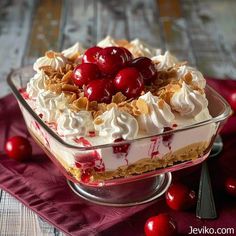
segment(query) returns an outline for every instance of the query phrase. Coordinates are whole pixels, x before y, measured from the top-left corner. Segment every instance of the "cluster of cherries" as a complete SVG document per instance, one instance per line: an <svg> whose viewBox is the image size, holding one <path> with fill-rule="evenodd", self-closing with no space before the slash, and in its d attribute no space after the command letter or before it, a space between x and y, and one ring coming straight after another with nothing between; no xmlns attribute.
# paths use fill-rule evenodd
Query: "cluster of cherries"
<svg viewBox="0 0 236 236"><path fill-rule="evenodd" d="M151 59L144 57L139 57L134 59L130 51L126 48L113 46L104 48L96 46L90 48L84 53L81 64L77 65L74 70L72 77L74 84L84 89L84 93L89 101L94 101L108 103L110 102L112 97L116 92L120 91L128 98L135 98L139 96L144 89L144 85L150 85L157 76L157 71Z"/></svg>

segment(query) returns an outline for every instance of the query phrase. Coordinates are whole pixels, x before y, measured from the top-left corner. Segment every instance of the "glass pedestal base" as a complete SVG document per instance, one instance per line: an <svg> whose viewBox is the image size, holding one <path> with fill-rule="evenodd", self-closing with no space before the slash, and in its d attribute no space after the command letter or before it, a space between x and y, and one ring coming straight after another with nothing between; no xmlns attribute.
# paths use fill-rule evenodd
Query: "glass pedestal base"
<svg viewBox="0 0 236 236"><path fill-rule="evenodd" d="M86 200L92 202L96 204L109 206L122 207L133 206L142 204L147 203L156 199L165 193L171 183L172 178L170 173L166 173L157 176L145 179L118 185L107 186L99 187L92 187L80 184L74 183L68 180L68 184L70 187L77 195Z"/></svg>

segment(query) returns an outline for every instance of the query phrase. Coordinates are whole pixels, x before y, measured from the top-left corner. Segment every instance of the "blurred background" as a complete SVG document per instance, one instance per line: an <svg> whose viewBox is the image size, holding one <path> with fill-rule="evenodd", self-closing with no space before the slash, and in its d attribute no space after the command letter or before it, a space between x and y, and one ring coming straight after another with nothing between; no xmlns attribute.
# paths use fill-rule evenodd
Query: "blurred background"
<svg viewBox="0 0 236 236"><path fill-rule="evenodd" d="M159 47L163 50L169 50L180 59L189 61L191 65L198 67L206 76L221 78L236 78L236 0L122 0L0 0L0 98L9 93L9 89L6 84L5 79L11 69L33 63L36 58L43 55L45 51L51 49L57 51L64 49L79 41L86 47L95 44L107 35L117 38L133 39L137 37L155 47ZM33 230L38 235L62 235L58 230L40 220L37 216L1 190L0 195L1 202L0 207L0 235L15 235L16 229L21 228L19 235L26 235ZM9 222L16 228L9 227Z"/></svg>

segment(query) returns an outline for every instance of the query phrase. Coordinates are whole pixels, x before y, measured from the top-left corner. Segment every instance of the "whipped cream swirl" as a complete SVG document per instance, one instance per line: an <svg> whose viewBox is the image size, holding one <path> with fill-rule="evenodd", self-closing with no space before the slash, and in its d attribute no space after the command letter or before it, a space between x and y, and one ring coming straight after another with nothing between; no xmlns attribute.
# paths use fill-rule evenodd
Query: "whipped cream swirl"
<svg viewBox="0 0 236 236"><path fill-rule="evenodd" d="M78 42L76 43L72 46L62 51L62 54L67 58L71 60L73 60L80 56L80 55L84 53L85 50L83 49L82 45Z"/></svg>
<svg viewBox="0 0 236 236"><path fill-rule="evenodd" d="M135 39L131 41L128 47L129 50L134 56L135 57L143 56L148 57L152 57L160 53L160 49L156 49L144 43L140 40L139 39Z"/></svg>
<svg viewBox="0 0 236 236"><path fill-rule="evenodd" d="M40 93L36 99L36 110L35 110L38 115L42 114L42 118L44 121L51 122L56 121L62 113L67 106L67 101L65 95L62 93L59 95L50 91L44 91Z"/></svg>
<svg viewBox="0 0 236 236"><path fill-rule="evenodd" d="M36 71L40 71L40 68L44 66L51 66L53 69L58 70L65 67L67 60L61 53L57 53L52 51L49 51L45 53L45 56L41 57L39 57L36 61L33 66L33 69Z"/></svg>
<svg viewBox="0 0 236 236"><path fill-rule="evenodd" d="M121 111L115 108L111 108L111 109L105 112L101 115L96 118L94 122L95 130L98 132L99 136L103 136L109 138L111 142L112 141L119 138L123 138L124 140L128 140L136 138L138 133L138 128L139 130L138 124L136 120L133 116L126 112Z"/></svg>
<svg viewBox="0 0 236 236"><path fill-rule="evenodd" d="M166 51L164 55L161 55L161 54L151 58L152 60L155 64L157 70L159 71L168 69L168 68L173 66L178 62L177 58L172 55L169 51Z"/></svg>
<svg viewBox="0 0 236 236"><path fill-rule="evenodd" d="M205 88L206 84L206 81L201 72L199 71L195 68L189 66L183 65L184 66L180 66L177 71L178 75L179 80L180 79L187 75L189 73L191 74L192 78L192 84L197 86L202 89Z"/></svg>
<svg viewBox="0 0 236 236"><path fill-rule="evenodd" d="M73 112L69 110L67 110L61 115L57 121L57 128L58 134L65 137L72 136L86 136L89 132L94 130L93 124L93 120L92 116L90 112L86 111Z"/></svg>
<svg viewBox="0 0 236 236"><path fill-rule="evenodd" d="M30 98L36 98L40 92L41 91L45 88L45 80L49 79L45 72L41 70L42 71L40 71L34 75L34 77L30 79L29 84L28 82L26 90L29 95Z"/></svg>
<svg viewBox="0 0 236 236"><path fill-rule="evenodd" d="M118 45L115 41L111 36L108 36L106 37L100 41L100 42L96 45L103 48L113 46L118 46Z"/></svg>
<svg viewBox="0 0 236 236"><path fill-rule="evenodd" d="M173 121L175 117L171 110L170 106L163 100L159 100L157 96L153 96L151 92L147 92L147 93L139 97L142 99L148 104L149 110L149 114L141 114L138 118L139 127L140 127L149 134L155 134L163 131L163 128L171 126Z"/></svg>
<svg viewBox="0 0 236 236"><path fill-rule="evenodd" d="M185 116L193 117L200 113L203 109L207 108L208 104L208 100L206 99L205 94L201 94L198 90L194 90L188 85L184 82L182 84L182 88L174 93L170 101L170 102L172 109L180 113L180 115Z"/></svg>

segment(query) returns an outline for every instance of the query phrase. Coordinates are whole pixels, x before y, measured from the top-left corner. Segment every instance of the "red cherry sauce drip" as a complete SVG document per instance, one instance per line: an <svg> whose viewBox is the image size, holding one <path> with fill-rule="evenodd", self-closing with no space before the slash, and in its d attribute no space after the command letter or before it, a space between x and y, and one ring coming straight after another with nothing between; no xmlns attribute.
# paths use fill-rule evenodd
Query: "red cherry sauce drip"
<svg viewBox="0 0 236 236"><path fill-rule="evenodd" d="M163 135L162 141L164 146L168 147L170 151L171 149L171 143L173 139L173 134L166 134L168 135ZM163 133L164 132L169 131L174 129L170 127L169 127L164 127Z"/></svg>
<svg viewBox="0 0 236 236"><path fill-rule="evenodd" d="M76 158L76 166L81 169L82 169L81 180L81 181L85 183L89 182L91 175L92 170L96 171L97 172L101 172L105 170L105 166L99 154L96 150L92 150L88 153L83 154L79 154ZM83 146L87 147L91 147L91 143L89 141L82 137L78 138L77 138L74 140L76 143L83 144Z"/></svg>
<svg viewBox="0 0 236 236"><path fill-rule="evenodd" d="M95 137L96 135L97 134L93 131L89 131L89 135L88 133L89 137Z"/></svg>
<svg viewBox="0 0 236 236"><path fill-rule="evenodd" d="M25 91L26 90L22 88L20 89L19 90L19 91L22 96L25 100L29 99L29 94Z"/></svg>
<svg viewBox="0 0 236 236"><path fill-rule="evenodd" d="M128 160L127 158L130 146L130 144L126 143L128 144L124 144L113 146L113 153L121 154L125 154L120 156L123 156L125 157L125 160L128 166ZM117 138L119 139L115 139L114 142L115 143L124 141L124 139L122 138Z"/></svg>
<svg viewBox="0 0 236 236"><path fill-rule="evenodd" d="M157 157L159 153L158 149L160 144L160 138L158 137L155 137L151 138L151 143L148 153L150 157L151 155L151 158L153 158Z"/></svg>

